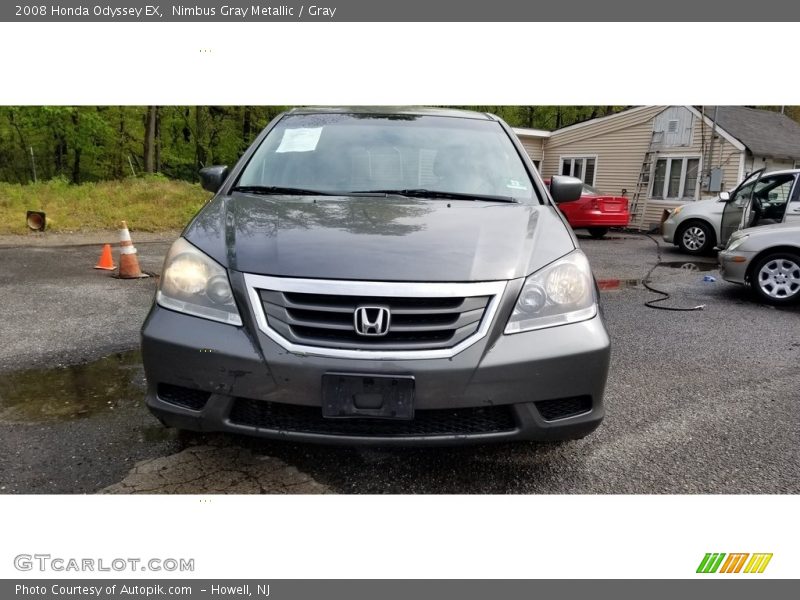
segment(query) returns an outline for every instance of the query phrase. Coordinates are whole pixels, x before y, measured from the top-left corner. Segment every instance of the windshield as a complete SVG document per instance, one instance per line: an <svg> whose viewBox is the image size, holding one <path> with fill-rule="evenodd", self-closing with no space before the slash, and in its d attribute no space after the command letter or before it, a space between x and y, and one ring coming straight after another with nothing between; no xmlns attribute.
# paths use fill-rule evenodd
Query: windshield
<svg viewBox="0 0 800 600"><path fill-rule="evenodd" d="M530 178L516 149L499 123L488 120L432 116L352 114L301 114L284 117L261 143L239 178L236 187L294 188L344 194L353 192L382 194L396 191L430 191L483 197L496 196L523 202L536 198Z"/></svg>

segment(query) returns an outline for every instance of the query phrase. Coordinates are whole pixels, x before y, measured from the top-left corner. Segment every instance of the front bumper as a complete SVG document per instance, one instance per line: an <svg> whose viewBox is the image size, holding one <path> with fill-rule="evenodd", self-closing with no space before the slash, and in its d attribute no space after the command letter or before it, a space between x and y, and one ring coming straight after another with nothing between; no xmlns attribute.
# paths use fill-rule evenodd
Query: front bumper
<svg viewBox="0 0 800 600"><path fill-rule="evenodd" d="M668 243L673 244L677 243L675 240L675 232L679 223L670 215L662 224L662 237L664 241Z"/></svg>
<svg viewBox="0 0 800 600"><path fill-rule="evenodd" d="M754 252L743 252L738 249L732 252L725 250L718 252L718 259L720 266L720 273L723 279L729 282L743 284L747 283L747 273L752 260L755 254Z"/></svg>
<svg viewBox="0 0 800 600"><path fill-rule="evenodd" d="M610 360L609 338L600 316L584 322L508 336L501 333L515 295L499 313L488 337L450 358L418 360L374 360L333 358L290 353L247 322L244 327L236 327L174 312L154 304L142 330L143 361L148 383L147 405L166 425L198 431L218 431L300 441L333 443L414 444L441 444L509 440L558 440L582 437L597 428L604 415L603 396ZM328 372L413 376L415 380L415 418L412 422L321 419L322 376Z"/></svg>

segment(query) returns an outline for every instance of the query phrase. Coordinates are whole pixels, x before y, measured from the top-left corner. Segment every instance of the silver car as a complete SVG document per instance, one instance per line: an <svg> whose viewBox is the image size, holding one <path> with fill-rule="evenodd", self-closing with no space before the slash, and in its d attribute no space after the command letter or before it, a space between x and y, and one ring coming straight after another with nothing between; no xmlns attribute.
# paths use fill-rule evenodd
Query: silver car
<svg viewBox="0 0 800 600"><path fill-rule="evenodd" d="M719 253L722 277L728 281L741 284L749 284L757 296L764 301L776 305L786 305L800 300L800 222L794 222L743 229L731 234L727 247Z"/></svg>
<svg viewBox="0 0 800 600"><path fill-rule="evenodd" d="M732 233L745 224L749 227L785 222L800 221L800 187L797 183L800 176L800 168L766 173L762 170L752 173L732 192L721 192L718 199L694 202L678 206L663 223L662 233L664 241L677 245L684 252L697 255L709 253L714 247L724 247Z"/></svg>

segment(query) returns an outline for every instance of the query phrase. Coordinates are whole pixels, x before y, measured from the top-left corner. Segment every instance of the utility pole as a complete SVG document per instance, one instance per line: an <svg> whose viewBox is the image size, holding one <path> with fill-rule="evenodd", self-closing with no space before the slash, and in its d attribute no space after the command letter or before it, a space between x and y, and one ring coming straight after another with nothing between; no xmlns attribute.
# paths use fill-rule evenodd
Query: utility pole
<svg viewBox="0 0 800 600"><path fill-rule="evenodd" d="M714 109L709 147L709 157L708 164L706 167L706 190L709 191L711 184L711 174L713 167L712 168L716 128L718 112L718 106L715 106Z"/></svg>

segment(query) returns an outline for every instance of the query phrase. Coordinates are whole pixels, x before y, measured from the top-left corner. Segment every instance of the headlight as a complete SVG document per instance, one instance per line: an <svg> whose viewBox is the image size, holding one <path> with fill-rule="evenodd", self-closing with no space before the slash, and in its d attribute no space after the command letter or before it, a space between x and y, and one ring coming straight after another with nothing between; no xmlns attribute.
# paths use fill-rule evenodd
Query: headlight
<svg viewBox="0 0 800 600"><path fill-rule="evenodd" d="M528 277L523 286L512 314L505 329L505 334L510 334L546 328L591 319L596 315L597 307L593 280L587 258L579 249Z"/></svg>
<svg viewBox="0 0 800 600"><path fill-rule="evenodd" d="M670 213L670 217L672 217L676 216L682 211L683 205L681 205L677 207Z"/></svg>
<svg viewBox="0 0 800 600"><path fill-rule="evenodd" d="M734 239L732 237L726 250L728 252L732 251L736 249L746 242L749 236L750 235L743 235Z"/></svg>
<svg viewBox="0 0 800 600"><path fill-rule="evenodd" d="M158 304L162 307L200 317L238 326L242 325L225 269L184 239L180 237L171 247L166 258L162 276L156 298Z"/></svg>

